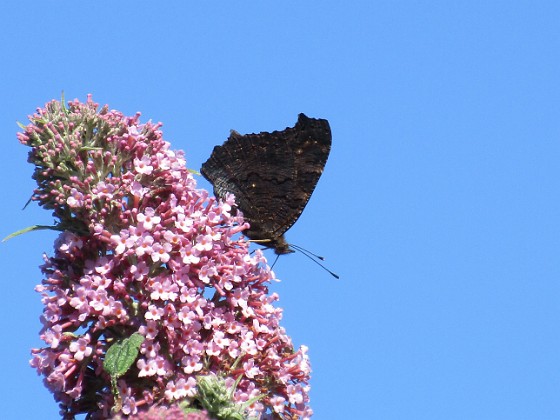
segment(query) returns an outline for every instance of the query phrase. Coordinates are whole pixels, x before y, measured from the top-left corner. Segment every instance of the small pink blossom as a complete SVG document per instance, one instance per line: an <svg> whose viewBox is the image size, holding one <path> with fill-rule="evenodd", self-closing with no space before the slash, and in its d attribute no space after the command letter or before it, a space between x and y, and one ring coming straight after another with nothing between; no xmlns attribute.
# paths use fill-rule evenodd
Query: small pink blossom
<svg viewBox="0 0 560 420"><path fill-rule="evenodd" d="M155 359L150 359L149 361L145 361L147 360L140 358L137 363L137 366L140 371L138 376L141 377L146 377L153 376L156 374L157 370L157 365Z"/></svg>
<svg viewBox="0 0 560 420"><path fill-rule="evenodd" d="M274 412L278 413L282 413L284 410L284 404L286 400L281 396L278 396L278 395L271 398L270 401L272 405Z"/></svg>
<svg viewBox="0 0 560 420"><path fill-rule="evenodd" d="M182 262L186 264L198 264L200 261L200 251L196 248L192 247L192 245L188 244L187 244L180 250L182 257Z"/></svg>
<svg viewBox="0 0 560 420"><path fill-rule="evenodd" d="M75 188L71 188L71 194L67 199L67 204L72 208L76 208L82 206L84 202L84 195Z"/></svg>
<svg viewBox="0 0 560 420"><path fill-rule="evenodd" d="M147 339L152 340L156 337L159 331L157 327L157 322L152 320L148 320L145 326L141 326L139 330L139 333L145 336Z"/></svg>
<svg viewBox="0 0 560 420"><path fill-rule="evenodd" d="M113 298L108 296L106 290L99 290L101 291L92 292L91 297L90 306L96 311L104 316L109 316L112 312L112 307L111 303Z"/></svg>
<svg viewBox="0 0 560 420"><path fill-rule="evenodd" d="M161 319L162 314L163 316L164 310L161 308L156 307L158 306L151 304L148 308L148 310L145 315L145 319L148 320L157 320Z"/></svg>
<svg viewBox="0 0 560 420"><path fill-rule="evenodd" d="M65 232L55 241L55 246L61 253L68 254L75 252L80 249L83 245L83 241L76 235L70 232Z"/></svg>
<svg viewBox="0 0 560 420"><path fill-rule="evenodd" d="M138 222L141 224L144 229L148 231L152 230L154 226L160 223L161 219L160 217L155 215L155 210L151 207L146 208L144 213L139 213L137 217Z"/></svg>
<svg viewBox="0 0 560 420"><path fill-rule="evenodd" d="M58 347L62 338L62 327L59 325L54 325L52 329L46 331L43 337L42 337L46 344L50 344L50 347L54 349Z"/></svg>
<svg viewBox="0 0 560 420"><path fill-rule="evenodd" d="M111 236L111 240L116 244L115 253L118 255L123 254L127 248L127 243L128 235L124 237L121 233L121 235L113 235Z"/></svg>
<svg viewBox="0 0 560 420"><path fill-rule="evenodd" d="M188 374L191 374L199 371L203 368L203 364L201 362L199 357L197 356L186 356L182 358L181 363L184 366L183 371Z"/></svg>
<svg viewBox="0 0 560 420"><path fill-rule="evenodd" d="M185 397L193 397L196 393L196 380L192 377L188 377L188 379L182 378L178 380L176 384L173 380L169 382L166 388L165 396L167 400L171 401L175 400L179 400Z"/></svg>
<svg viewBox="0 0 560 420"><path fill-rule="evenodd" d="M141 186L143 185L136 181L134 181L131 186L130 193L134 196L138 198L140 198L144 196L149 190L149 188Z"/></svg>
<svg viewBox="0 0 560 420"><path fill-rule="evenodd" d="M129 270L133 277L135 281L142 281L149 272L149 268L147 263L143 261L141 261L135 265L131 266Z"/></svg>
<svg viewBox="0 0 560 420"><path fill-rule="evenodd" d="M115 188L113 185L100 181L92 190L94 198L111 200L113 197L113 193L115 192Z"/></svg>
<svg viewBox="0 0 560 420"><path fill-rule="evenodd" d="M185 233L190 233L194 222L193 219L184 214L178 214L175 222L175 226L181 231Z"/></svg>
<svg viewBox="0 0 560 420"><path fill-rule="evenodd" d="M152 261L156 262L160 261L163 263L167 263L170 258L170 252L172 248L171 244L167 242L162 243L157 243L153 245L151 255Z"/></svg>
<svg viewBox="0 0 560 420"><path fill-rule="evenodd" d="M153 251L152 245L154 244L154 240L152 236L147 233L146 233L142 235L142 237L138 240L140 240L140 244L139 245L136 249L136 255L139 257L146 255L144 254L151 255Z"/></svg>
<svg viewBox="0 0 560 420"><path fill-rule="evenodd" d="M135 160L134 158L134 166L137 172L140 174L150 175L151 174L153 170L153 166L150 165L151 162L149 158L150 157L144 156L140 159L136 158Z"/></svg>
<svg viewBox="0 0 560 420"><path fill-rule="evenodd" d="M101 257L97 260L97 264L95 267L95 271L99 274L106 274L110 272L113 267L113 260L106 257Z"/></svg>
<svg viewBox="0 0 560 420"><path fill-rule="evenodd" d="M82 313L87 313L89 305L88 296L88 290L82 287L75 287L75 296L69 302L71 306L78 310Z"/></svg>
<svg viewBox="0 0 560 420"><path fill-rule="evenodd" d="M254 365L254 359L249 359L248 361L243 363L243 368L245 372L245 375L249 378L253 378L261 373L259 368L258 367Z"/></svg>
<svg viewBox="0 0 560 420"><path fill-rule="evenodd" d="M213 342L221 349L223 349L229 346L230 341L227 337L226 339L225 336L224 332L220 331L216 331L214 334L213 338Z"/></svg>
<svg viewBox="0 0 560 420"><path fill-rule="evenodd" d="M196 243L195 248L199 251L209 251L212 249L213 243L213 239L211 235L199 235L196 239Z"/></svg>
<svg viewBox="0 0 560 420"><path fill-rule="evenodd" d="M70 343L69 350L74 353L74 358L79 361L83 360L85 357L89 357L93 351L92 347L88 346L89 342L89 336L86 335L85 337L82 337L77 340Z"/></svg>
<svg viewBox="0 0 560 420"><path fill-rule="evenodd" d="M301 387L296 385L288 385L287 388L287 392L290 403L295 404L301 404L303 401L303 395Z"/></svg>

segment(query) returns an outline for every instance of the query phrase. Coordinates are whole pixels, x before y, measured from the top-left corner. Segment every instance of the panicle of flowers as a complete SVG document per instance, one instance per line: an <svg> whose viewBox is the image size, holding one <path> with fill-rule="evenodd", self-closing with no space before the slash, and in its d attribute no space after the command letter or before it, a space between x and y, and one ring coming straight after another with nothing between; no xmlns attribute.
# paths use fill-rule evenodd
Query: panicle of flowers
<svg viewBox="0 0 560 420"><path fill-rule="evenodd" d="M31 149L28 160L35 165L34 178L38 183L32 199L52 211L62 232L56 241L53 257L44 256L43 281L37 288L44 305L41 336L46 346L34 350L31 362L59 403L63 418L72 418L79 413L88 413L90 418L107 418L111 416L142 416L150 407L173 408L180 402L203 409L198 379L207 375L218 375L233 391L234 403L247 403L246 415L250 417L294 419L311 417L308 397L310 368L306 348L295 349L280 322L283 311L274 305L278 295L268 293L268 283L274 278L261 251L249 255L247 242L238 234L248 227L240 215L232 215L233 195L219 203L205 191L197 189L195 180L186 168L182 152L172 151L162 137L159 124L140 123L138 114L132 117L98 106L89 96L87 102L71 101L67 106L54 100L28 118L31 122L17 138ZM113 343L139 332L144 338L136 364L117 380L118 404L102 364L108 349Z"/></svg>

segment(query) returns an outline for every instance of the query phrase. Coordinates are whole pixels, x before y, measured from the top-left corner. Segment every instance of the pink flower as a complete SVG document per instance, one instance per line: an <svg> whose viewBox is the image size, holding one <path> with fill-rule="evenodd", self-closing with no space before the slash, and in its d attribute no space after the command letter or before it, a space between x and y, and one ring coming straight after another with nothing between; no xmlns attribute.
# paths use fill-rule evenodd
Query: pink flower
<svg viewBox="0 0 560 420"><path fill-rule="evenodd" d="M139 213L137 217L138 222L142 225L143 229L150 231L156 224L160 223L161 219L160 217L155 215L155 210L150 207L146 208L144 213Z"/></svg>
<svg viewBox="0 0 560 420"><path fill-rule="evenodd" d="M42 284L36 288L44 305L41 338L45 343L44 348L34 349L31 364L44 378L46 385L60 404L63 416L69 417L82 414L105 419L116 405L109 374L104 370L103 361L111 345L138 332L145 338L134 364L117 382L117 394L122 397L120 413L140 420L151 405L166 407L176 401L196 402L200 385L197 379L206 376L223 377L230 387L240 378L233 397L237 403L259 397L244 413L257 417L279 412L284 418L310 417L308 380L311 372L306 348L296 349L281 325L282 310L275 305L279 295L268 293L268 285L274 278L261 251L250 254L247 241L238 234L248 227L240 214L232 215L233 194L222 203L196 187L196 180L186 167L183 152L174 152L162 138L161 124L139 123L140 114L127 117L106 107L100 108L89 97L87 102L71 101L66 108L54 100L29 118L31 122L17 138L31 148L29 160L36 165L34 177L39 184L32 198L50 211L67 230L56 239L54 255L44 259Z"/></svg>
<svg viewBox="0 0 560 420"><path fill-rule="evenodd" d="M52 329L46 331L42 338L46 342L44 343L50 344L51 349L52 348L57 348L59 345L62 338L62 327L59 325L54 325Z"/></svg>
<svg viewBox="0 0 560 420"><path fill-rule="evenodd" d="M200 358L197 356L186 356L182 358L181 363L184 367L183 366L183 371L188 374L191 374L199 371L203 368L203 364L200 362Z"/></svg>
<svg viewBox="0 0 560 420"><path fill-rule="evenodd" d="M69 346L69 350L74 353L74 358L79 361L83 360L85 357L89 357L93 351L92 347L88 346L89 342L89 336L87 335L80 338L76 341L72 341Z"/></svg>
<svg viewBox="0 0 560 420"><path fill-rule="evenodd" d="M128 235L126 235L126 232L123 233L127 236L119 235L112 235L111 237L112 241L116 244L115 253L118 255L124 253L127 248L127 243Z"/></svg>
<svg viewBox="0 0 560 420"><path fill-rule="evenodd" d="M159 320L163 314L163 312L164 312L162 308L158 308L157 306L152 304L148 307L148 311L145 314L145 319L150 320Z"/></svg>
<svg viewBox="0 0 560 420"><path fill-rule="evenodd" d="M149 268L147 263L143 261L141 261L135 265L131 266L129 270L130 273L136 281L142 281L149 272Z"/></svg>
<svg viewBox="0 0 560 420"><path fill-rule="evenodd" d="M144 254L151 255L153 252L152 244L154 244L154 238L150 235L148 233L144 233L140 239L140 243L138 247L136 249L136 255L139 257L146 255Z"/></svg>
<svg viewBox="0 0 560 420"><path fill-rule="evenodd" d="M83 201L84 195L75 188L71 188L71 195L67 198L67 202L68 206L76 208L77 207L79 207L83 205Z"/></svg>
<svg viewBox="0 0 560 420"><path fill-rule="evenodd" d="M90 305L94 310L103 315L106 316L110 315L112 312L112 308L111 301L113 297L109 298L105 290L99 290L91 293L91 298Z"/></svg>
<svg viewBox="0 0 560 420"><path fill-rule="evenodd" d="M275 396L270 399L270 402L272 405L274 412L278 413L282 413L284 409L285 398L284 398L280 396Z"/></svg>
<svg viewBox="0 0 560 420"><path fill-rule="evenodd" d="M303 401L303 395L304 393L302 388L298 385L288 385L287 388L287 392L290 403L295 404L301 404Z"/></svg>
<svg viewBox="0 0 560 420"><path fill-rule="evenodd" d="M148 321L147 320L146 326L141 326L139 330L139 333L145 336L147 339L152 340L156 337L159 331L157 327L158 325L156 321L150 321L152 320Z"/></svg>
<svg viewBox="0 0 560 420"><path fill-rule="evenodd" d="M140 159L136 158L134 161L135 170L140 174L150 175L151 174L153 170L153 166L150 165L151 162L149 158L150 157L144 156Z"/></svg>
<svg viewBox="0 0 560 420"><path fill-rule="evenodd" d="M155 360L151 359L147 361L143 359L139 359L137 363L137 366L140 371L138 375L139 377L143 377L152 376L156 374L157 370L157 365Z"/></svg>
<svg viewBox="0 0 560 420"><path fill-rule="evenodd" d="M240 348L239 350L239 345L237 342L233 341L234 342L230 342L230 344L228 348L227 349L228 353L232 359L237 359L241 353Z"/></svg>
<svg viewBox="0 0 560 420"><path fill-rule="evenodd" d="M75 295L70 301L70 305L82 313L88 314L89 310L88 290L82 287L76 287L74 291L75 291Z"/></svg>
<svg viewBox="0 0 560 420"><path fill-rule="evenodd" d="M224 332L220 331L215 331L214 334L213 338L213 342L221 349L223 349L229 346L230 341L227 337L226 339L225 336Z"/></svg>
<svg viewBox="0 0 560 420"><path fill-rule="evenodd" d="M260 369L256 366L254 364L254 359L249 359L249 360L243 363L243 368L245 372L245 375L249 378L253 378L259 374L260 373Z"/></svg>
<svg viewBox="0 0 560 420"><path fill-rule="evenodd" d="M192 377L187 378L189 379L181 378L179 379L176 384L171 380L166 387L165 396L168 401L179 400L185 397L193 397L196 393L196 380Z"/></svg>
<svg viewBox="0 0 560 420"><path fill-rule="evenodd" d="M190 218L183 214L178 214L175 223L175 227L176 227L181 231L185 233L190 233L194 222L192 218Z"/></svg>
<svg viewBox="0 0 560 420"><path fill-rule="evenodd" d="M153 245L151 255L152 261L156 262L160 261L163 263L167 263L170 258L170 252L172 248L171 244L167 242L162 243L157 243Z"/></svg>
<svg viewBox="0 0 560 420"><path fill-rule="evenodd" d="M104 199L111 200L113 197L113 193L116 189L113 185L100 181L92 190L94 199Z"/></svg>
<svg viewBox="0 0 560 420"><path fill-rule="evenodd" d="M209 251L212 249L213 243L213 239L211 235L199 235L196 239L196 243L195 247L198 251L202 252L205 251Z"/></svg>

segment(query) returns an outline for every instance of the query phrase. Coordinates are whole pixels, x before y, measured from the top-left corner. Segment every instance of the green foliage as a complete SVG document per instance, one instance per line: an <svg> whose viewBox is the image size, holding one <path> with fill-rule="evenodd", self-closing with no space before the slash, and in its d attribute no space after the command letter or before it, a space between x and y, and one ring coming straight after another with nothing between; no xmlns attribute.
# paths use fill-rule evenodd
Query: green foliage
<svg viewBox="0 0 560 420"><path fill-rule="evenodd" d="M35 225L28 227L20 230L9 235L3 239L2 238L2 242L4 242L15 237L23 234L29 232L39 230L53 230L60 231L64 230L61 227L57 226Z"/></svg>
<svg viewBox="0 0 560 420"><path fill-rule="evenodd" d="M235 383L231 388L227 387L224 379L214 375L198 376L197 383L198 392L197 399L202 406L206 409L210 417L220 420L250 420L251 418L247 416L247 408L256 401L263 397L261 395L242 404L236 404L233 399L234 393L240 378Z"/></svg>
<svg viewBox="0 0 560 420"><path fill-rule="evenodd" d="M114 407L115 411L120 411L121 405L120 395L118 394L117 383L117 379L126 373L135 361L138 355L140 347L145 338L140 333L134 333L128 338L119 340L108 348L103 365L106 372L110 375L112 391L116 402Z"/></svg>
<svg viewBox="0 0 560 420"><path fill-rule="evenodd" d="M144 337L138 333L134 333L128 338L123 339L116 342L108 349L103 365L104 369L108 372L111 377L116 379L125 374L138 356L140 346L144 340Z"/></svg>

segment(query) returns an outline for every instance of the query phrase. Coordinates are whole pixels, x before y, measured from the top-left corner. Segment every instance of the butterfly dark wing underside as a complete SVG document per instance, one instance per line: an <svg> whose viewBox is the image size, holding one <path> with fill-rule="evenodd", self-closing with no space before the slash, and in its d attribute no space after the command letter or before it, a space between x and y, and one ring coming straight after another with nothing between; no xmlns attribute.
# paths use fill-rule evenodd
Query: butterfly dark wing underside
<svg viewBox="0 0 560 420"><path fill-rule="evenodd" d="M251 227L243 233L251 239L262 242L264 246L274 249L277 254L293 253L283 235L299 218L318 182L329 155L332 137L328 120L310 118L300 113L295 127L279 131L242 135L233 131L223 146L216 146L210 157L202 166L201 174L213 184L215 196L222 198L228 193L235 194L237 206L241 211Z"/></svg>

